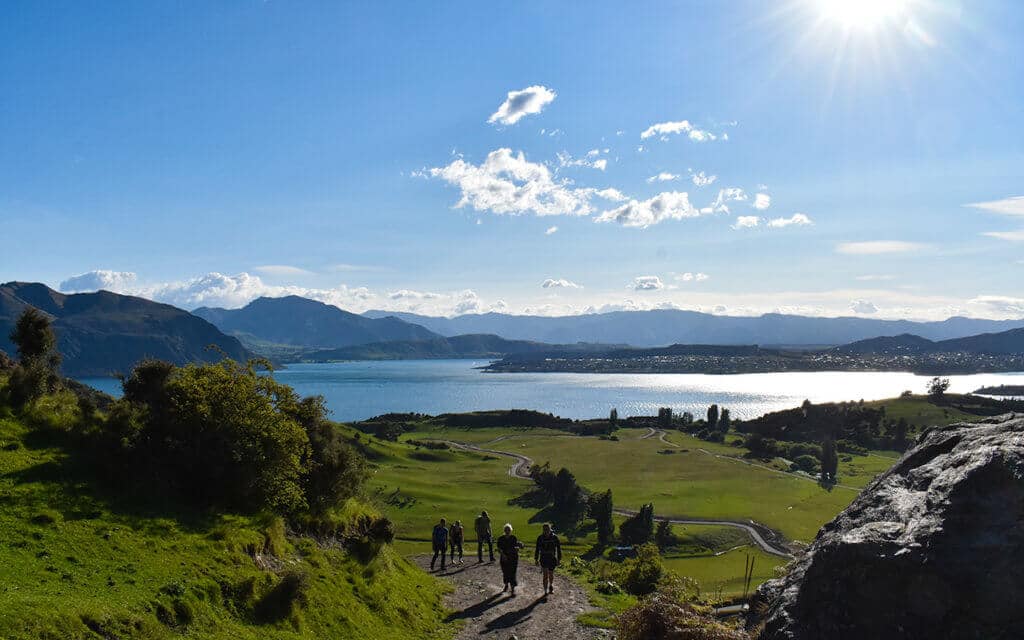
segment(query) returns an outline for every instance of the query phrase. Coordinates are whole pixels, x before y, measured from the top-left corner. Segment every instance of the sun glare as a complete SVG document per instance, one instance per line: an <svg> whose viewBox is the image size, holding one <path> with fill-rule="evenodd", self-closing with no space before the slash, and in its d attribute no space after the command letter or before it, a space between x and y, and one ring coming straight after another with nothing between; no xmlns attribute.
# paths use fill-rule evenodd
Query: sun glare
<svg viewBox="0 0 1024 640"><path fill-rule="evenodd" d="M869 29L876 28L892 20L898 16L905 10L907 2L903 0L813 0L824 17L839 24L845 28L856 29Z"/></svg>

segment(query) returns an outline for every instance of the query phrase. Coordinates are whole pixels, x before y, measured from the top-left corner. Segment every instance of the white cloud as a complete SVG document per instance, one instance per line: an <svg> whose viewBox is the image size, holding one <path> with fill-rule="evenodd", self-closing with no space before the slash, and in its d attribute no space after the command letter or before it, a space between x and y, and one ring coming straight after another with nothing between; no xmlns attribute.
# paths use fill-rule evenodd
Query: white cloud
<svg viewBox="0 0 1024 640"><path fill-rule="evenodd" d="M837 253L852 255L871 255L895 253L905 253L917 251L924 248L926 245L919 243L903 241L866 241L862 242L853 242L841 243L836 246Z"/></svg>
<svg viewBox="0 0 1024 640"><path fill-rule="evenodd" d="M717 179L717 175L706 175L704 171L689 174L694 185L698 187L702 187L707 186L715 182Z"/></svg>
<svg viewBox="0 0 1024 640"><path fill-rule="evenodd" d="M600 155L601 151L597 149L593 149L587 153L585 157L581 158L573 158L573 156L565 152L555 153L561 167L588 167L604 171L607 166L607 159L603 158L595 159Z"/></svg>
<svg viewBox="0 0 1024 640"><path fill-rule="evenodd" d="M514 154L507 147L490 152L481 165L473 165L460 158L444 167L430 169L429 174L460 188L462 196L455 208L470 206L479 211L490 211L500 214L518 214L532 212L538 215L589 215L593 210L588 201L594 190L574 188L569 180L554 181L548 166L527 161L523 153Z"/></svg>
<svg viewBox="0 0 1024 640"><path fill-rule="evenodd" d="M312 271L289 265L264 265L253 267L253 270L267 275L280 277L289 276L293 277L300 276L312 275Z"/></svg>
<svg viewBox="0 0 1024 640"><path fill-rule="evenodd" d="M640 276L635 278L631 286L635 291L647 291L664 289L665 286L658 276Z"/></svg>
<svg viewBox="0 0 1024 640"><path fill-rule="evenodd" d="M558 226L551 226L545 231L545 235L551 235L555 233L559 230Z"/></svg>
<svg viewBox="0 0 1024 640"><path fill-rule="evenodd" d="M648 183L672 181L676 180L681 176L667 172L661 172L657 174L650 177L646 179L647 184Z"/></svg>
<svg viewBox="0 0 1024 640"><path fill-rule="evenodd" d="M728 187L719 190L718 194L714 202L702 209L701 213L730 213L728 203L734 201L747 201L747 196L742 188Z"/></svg>
<svg viewBox="0 0 1024 640"><path fill-rule="evenodd" d="M613 188L608 188L596 191L595 195L607 200L620 202L629 199L620 191Z"/></svg>
<svg viewBox="0 0 1024 640"><path fill-rule="evenodd" d="M692 273L694 272L684 272L675 276L676 280L684 282L701 282L710 278L707 274L700 272Z"/></svg>
<svg viewBox="0 0 1024 640"><path fill-rule="evenodd" d="M582 286L566 279L552 279L550 278L543 281L542 288L565 288L580 289Z"/></svg>
<svg viewBox="0 0 1024 640"><path fill-rule="evenodd" d="M683 192L663 192L645 201L631 200L627 203L617 208L605 211L595 218L595 222L617 222L623 226L644 228L671 219L676 220L700 216L701 212L691 205L687 193Z"/></svg>
<svg viewBox="0 0 1024 640"><path fill-rule="evenodd" d="M1024 317L1024 298L993 295L982 295L969 300L967 304L985 307L1000 315L1005 316Z"/></svg>
<svg viewBox="0 0 1024 640"><path fill-rule="evenodd" d="M1015 231L997 231L983 232L982 235L1012 242L1024 242L1024 230L1017 230Z"/></svg>
<svg viewBox="0 0 1024 640"><path fill-rule="evenodd" d="M805 226L813 224L812 220L806 215L802 213L794 213L790 218L775 218L768 221L768 226L775 228L783 228L789 226Z"/></svg>
<svg viewBox="0 0 1024 640"><path fill-rule="evenodd" d="M757 216L738 216L735 222L732 226L733 229L737 229L753 228L758 226L760 222L760 218Z"/></svg>
<svg viewBox="0 0 1024 640"><path fill-rule="evenodd" d="M595 161L590 165L594 168L603 171L606 169L607 163L607 159L600 159Z"/></svg>
<svg viewBox="0 0 1024 640"><path fill-rule="evenodd" d="M133 272L124 272L108 270L93 270L64 280L59 285L60 291L68 293L83 292L92 292L100 290L105 290L117 293L122 293L132 288L137 280L137 275Z"/></svg>
<svg viewBox="0 0 1024 640"><path fill-rule="evenodd" d="M513 125L526 115L540 113L546 105L551 103L556 97L556 92L540 85L534 85L521 90L508 92L506 100L500 105L496 112L489 117L488 123L499 123L505 125Z"/></svg>
<svg viewBox="0 0 1024 640"><path fill-rule="evenodd" d="M771 203L771 199L769 195L765 193L757 193L752 204L753 208L760 210L765 210L769 208Z"/></svg>
<svg viewBox="0 0 1024 640"><path fill-rule="evenodd" d="M850 303L850 309L858 314L874 314L878 312L878 309L876 305L869 301L863 300L855 300Z"/></svg>
<svg viewBox="0 0 1024 640"><path fill-rule="evenodd" d="M697 142L703 142L716 139L716 136L710 132L696 128L687 120L680 121L672 121L653 124L641 133L641 139L647 139L651 137L658 136L663 140L667 139L667 136L683 133L687 134L690 139Z"/></svg>
<svg viewBox="0 0 1024 640"><path fill-rule="evenodd" d="M1024 196L1015 196L993 201L982 202L967 204L966 206L1006 215L1024 216Z"/></svg>
<svg viewBox="0 0 1024 640"><path fill-rule="evenodd" d="M857 276L855 279L859 281L890 281L896 278L892 275L883 274L879 275L865 275Z"/></svg>

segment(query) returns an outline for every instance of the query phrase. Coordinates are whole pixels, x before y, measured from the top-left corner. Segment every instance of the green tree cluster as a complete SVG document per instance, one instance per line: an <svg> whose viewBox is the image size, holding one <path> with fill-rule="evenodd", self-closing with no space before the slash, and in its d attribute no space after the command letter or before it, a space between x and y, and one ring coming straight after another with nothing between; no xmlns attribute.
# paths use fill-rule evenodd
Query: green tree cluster
<svg viewBox="0 0 1024 640"><path fill-rule="evenodd" d="M19 361L11 372L8 385L8 393L11 404L16 407L21 407L56 389L60 386L59 370L61 357L57 349L57 339L49 316L32 307L28 307L20 315L9 337L17 350Z"/></svg>
<svg viewBox="0 0 1024 640"><path fill-rule="evenodd" d="M653 503L649 503L642 506L639 512L625 521L620 526L620 540L625 544L639 545L649 542L652 538L654 534L654 520Z"/></svg>

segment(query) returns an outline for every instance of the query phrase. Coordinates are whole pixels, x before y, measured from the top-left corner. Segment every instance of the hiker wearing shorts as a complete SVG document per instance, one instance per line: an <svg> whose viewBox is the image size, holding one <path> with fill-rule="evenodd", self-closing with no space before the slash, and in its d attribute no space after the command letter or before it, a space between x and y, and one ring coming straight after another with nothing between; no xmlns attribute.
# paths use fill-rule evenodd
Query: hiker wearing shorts
<svg viewBox="0 0 1024 640"><path fill-rule="evenodd" d="M459 558L458 563L463 564L463 541L464 535L462 522L458 520L452 524L449 530L450 562L455 565L455 555L457 549Z"/></svg>
<svg viewBox="0 0 1024 640"><path fill-rule="evenodd" d="M562 555L559 538L553 532L550 524L544 524L542 533L537 539L535 547L535 562L541 566L543 575L543 594L553 593L554 570L561 561Z"/></svg>
<svg viewBox="0 0 1024 640"><path fill-rule="evenodd" d="M503 592L507 591L511 586L511 595L515 597L517 584L517 571L519 556L519 552L524 546L513 534L513 529L510 523L504 526L504 535L500 536L497 541L497 545L500 553L500 564L503 576L504 587Z"/></svg>
<svg viewBox="0 0 1024 640"><path fill-rule="evenodd" d="M494 547L492 539L491 526L490 519L486 511L482 511L480 516L475 519L475 531L477 535L478 543L478 563L483 563L483 544L487 544L490 558L490 562L494 562Z"/></svg>
<svg viewBox="0 0 1024 640"><path fill-rule="evenodd" d="M432 534L433 554L430 567L434 571L435 563L440 555L440 568L443 572L445 565L448 537L448 530L445 519L441 518L438 524L434 526Z"/></svg>

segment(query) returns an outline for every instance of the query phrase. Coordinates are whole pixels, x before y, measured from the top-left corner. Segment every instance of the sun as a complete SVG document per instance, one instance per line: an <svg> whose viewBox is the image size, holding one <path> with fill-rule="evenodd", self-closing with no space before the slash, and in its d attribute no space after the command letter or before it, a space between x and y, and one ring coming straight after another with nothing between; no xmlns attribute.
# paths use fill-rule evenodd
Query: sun
<svg viewBox="0 0 1024 640"><path fill-rule="evenodd" d="M908 0L812 0L823 17L847 29L855 29L868 30L877 28L891 22L906 11Z"/></svg>

